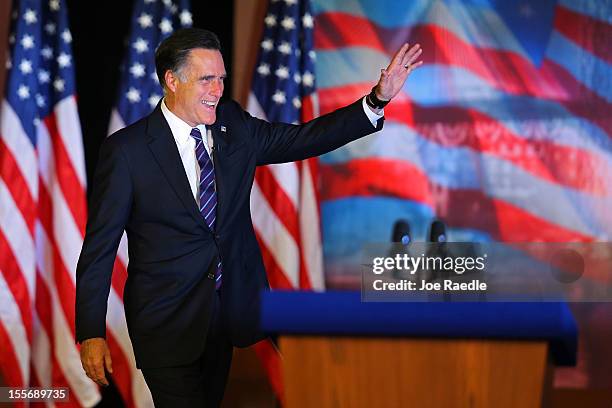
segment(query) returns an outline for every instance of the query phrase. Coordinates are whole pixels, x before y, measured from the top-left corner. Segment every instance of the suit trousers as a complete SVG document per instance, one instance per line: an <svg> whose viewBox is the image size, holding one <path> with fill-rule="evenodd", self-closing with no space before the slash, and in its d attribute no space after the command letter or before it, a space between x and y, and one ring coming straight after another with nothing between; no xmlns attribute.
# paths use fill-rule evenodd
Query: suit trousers
<svg viewBox="0 0 612 408"><path fill-rule="evenodd" d="M175 367L147 368L142 370L146 382L151 392L156 408L186 408L219 407L223 399L232 359L233 349L221 318L219 293L215 291L212 316L203 354L195 361L189 364Z"/></svg>

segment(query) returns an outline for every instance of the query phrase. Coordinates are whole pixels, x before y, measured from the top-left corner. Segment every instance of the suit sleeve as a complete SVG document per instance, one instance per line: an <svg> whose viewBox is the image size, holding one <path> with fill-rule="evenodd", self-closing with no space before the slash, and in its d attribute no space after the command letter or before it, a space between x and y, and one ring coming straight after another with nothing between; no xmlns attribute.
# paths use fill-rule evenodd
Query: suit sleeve
<svg viewBox="0 0 612 408"><path fill-rule="evenodd" d="M85 237L77 266L76 277L76 339L79 343L86 339L96 337L106 337L106 317L108 297L110 289L112 272L118 246L129 216L132 200L132 185L128 162L117 138L122 136L118 135L106 139L101 147L90 200L90 208Z"/></svg>
<svg viewBox="0 0 612 408"><path fill-rule="evenodd" d="M257 164L261 165L302 160L332 151L352 141L382 129L384 118L379 119L376 127L373 127L363 108L361 98L354 103L301 125L294 125L278 123L271 123L248 116L247 124L249 133L253 138L257 155Z"/></svg>

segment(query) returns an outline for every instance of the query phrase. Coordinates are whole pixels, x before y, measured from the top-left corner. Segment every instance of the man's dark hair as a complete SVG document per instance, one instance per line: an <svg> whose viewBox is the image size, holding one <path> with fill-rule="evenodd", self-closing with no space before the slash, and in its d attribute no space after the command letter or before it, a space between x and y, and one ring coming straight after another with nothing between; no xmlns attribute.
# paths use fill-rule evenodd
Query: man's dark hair
<svg viewBox="0 0 612 408"><path fill-rule="evenodd" d="M192 49L200 48L214 50L221 50L220 42L216 34L208 30L197 28L187 28L178 30L163 41L158 47L155 53L155 61L156 71L159 81L163 88L165 84L164 76L166 71L170 70L174 72L180 71L188 59L189 53Z"/></svg>

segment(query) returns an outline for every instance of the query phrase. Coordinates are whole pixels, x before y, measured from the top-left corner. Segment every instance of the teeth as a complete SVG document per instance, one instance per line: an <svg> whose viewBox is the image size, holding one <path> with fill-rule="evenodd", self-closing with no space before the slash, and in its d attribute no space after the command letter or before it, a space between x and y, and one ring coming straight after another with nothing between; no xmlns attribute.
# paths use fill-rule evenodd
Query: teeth
<svg viewBox="0 0 612 408"><path fill-rule="evenodd" d="M203 101L202 102L202 103L209 106L213 107L217 104L215 102Z"/></svg>

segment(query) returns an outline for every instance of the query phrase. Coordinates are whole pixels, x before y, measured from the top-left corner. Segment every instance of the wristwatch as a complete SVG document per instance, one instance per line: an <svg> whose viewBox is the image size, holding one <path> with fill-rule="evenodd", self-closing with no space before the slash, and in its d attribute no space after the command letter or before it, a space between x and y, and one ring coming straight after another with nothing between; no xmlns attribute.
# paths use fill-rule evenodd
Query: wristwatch
<svg viewBox="0 0 612 408"><path fill-rule="evenodd" d="M381 109L385 107L390 101L391 100L383 100L379 99L376 95L375 90L376 87L373 87L371 91L366 97L366 104L370 107L374 109Z"/></svg>

